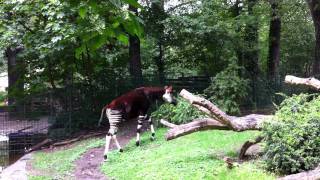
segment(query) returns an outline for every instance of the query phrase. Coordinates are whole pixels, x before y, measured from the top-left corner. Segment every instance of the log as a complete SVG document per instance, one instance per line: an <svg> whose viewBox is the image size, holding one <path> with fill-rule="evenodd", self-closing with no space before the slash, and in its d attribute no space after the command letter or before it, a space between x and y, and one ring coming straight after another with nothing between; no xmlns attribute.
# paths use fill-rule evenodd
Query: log
<svg viewBox="0 0 320 180"><path fill-rule="evenodd" d="M66 144L71 144L80 140L82 140L80 139L84 136L82 134L81 136L68 140L60 142L58 142L51 145L56 147L59 146L68 145Z"/></svg>
<svg viewBox="0 0 320 180"><path fill-rule="evenodd" d="M167 127L172 128L176 127L177 125L174 124L167 121L163 119L162 120L161 118L160 123Z"/></svg>
<svg viewBox="0 0 320 180"><path fill-rule="evenodd" d="M169 130L168 131L165 136L166 140L171 140L179 137L182 136L193 133L193 132L202 131L213 129L218 129L222 130L229 129L227 126L214 119L206 118L202 118L204 119L196 119L192 122L185 124L176 126Z"/></svg>
<svg viewBox="0 0 320 180"><path fill-rule="evenodd" d="M258 136L254 141L250 141L250 140L245 142L241 148L240 151L239 155L239 159L242 160L247 156L245 155L247 151L251 146L256 144L262 141L263 139L263 137L262 136Z"/></svg>
<svg viewBox="0 0 320 180"><path fill-rule="evenodd" d="M26 149L26 153L31 153L29 152L35 151L40 149L44 146L53 142L52 141L51 139L46 139L41 142L33 146L27 150Z"/></svg>
<svg viewBox="0 0 320 180"><path fill-rule="evenodd" d="M211 118L196 119L192 122L185 124L172 127L168 131L165 136L167 140L171 140L194 132L207 130L211 129L230 130L238 131L253 130L261 130L262 124L272 118L272 115L267 115L251 114L246 116L240 117L231 116L227 114L221 110L215 105L209 101L201 97L194 95L186 90L184 88L180 93L181 96L201 111L209 115Z"/></svg>
<svg viewBox="0 0 320 180"><path fill-rule="evenodd" d="M104 132L100 132L98 133L94 133L85 135L81 135L75 138L67 140L60 142L58 142L51 145L54 147L61 146L71 144L81 140L85 140L86 139L97 136L104 134L106 133Z"/></svg>
<svg viewBox="0 0 320 180"><path fill-rule="evenodd" d="M180 92L180 96L181 96L201 111L207 114L211 117L218 121L222 124L228 127L232 130L236 131L255 130L261 130L262 126L262 122L263 123L271 118L273 116L267 115L252 114L247 116L241 117L230 116L221 110L215 105L209 101L201 97L194 95L186 90L184 89Z"/></svg>
<svg viewBox="0 0 320 180"><path fill-rule="evenodd" d="M304 85L309 86L317 90L320 90L320 81L312 77L308 78L301 78L290 75L287 75L285 78L285 83L297 85Z"/></svg>
<svg viewBox="0 0 320 180"><path fill-rule="evenodd" d="M319 167L314 170L303 172L295 174L290 175L283 177L277 179L279 180L313 180L320 179L320 167Z"/></svg>

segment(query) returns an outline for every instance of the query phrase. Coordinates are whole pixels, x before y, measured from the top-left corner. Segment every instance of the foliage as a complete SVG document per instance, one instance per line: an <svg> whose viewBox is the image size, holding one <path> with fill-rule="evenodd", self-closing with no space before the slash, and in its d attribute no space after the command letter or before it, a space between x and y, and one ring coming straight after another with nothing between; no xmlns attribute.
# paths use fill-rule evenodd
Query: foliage
<svg viewBox="0 0 320 180"><path fill-rule="evenodd" d="M0 103L4 103L5 99L6 101L7 96L7 92L0 91Z"/></svg>
<svg viewBox="0 0 320 180"><path fill-rule="evenodd" d="M239 72L242 68L233 63L228 66L225 70L219 73L213 78L212 78L210 86L204 91L209 100L218 105L222 109L227 112L233 114L239 114L240 112L239 106L242 101L247 97L248 93L248 80L244 79L239 76Z"/></svg>
<svg viewBox="0 0 320 180"><path fill-rule="evenodd" d="M175 124L183 124L191 121L196 118L205 117L205 115L201 112L195 108L189 103L185 100L180 97L177 99L178 103L176 106L166 103L160 106L156 111L152 112L151 116L152 118L157 120L164 119L169 121Z"/></svg>
<svg viewBox="0 0 320 180"><path fill-rule="evenodd" d="M265 76L268 62L268 38L271 13L270 4L266 1L245 1L236 4L240 1L208 0L181 2L174 3L162 0L142 1L139 5L136 0L63 0L2 0L0 8L0 65L6 64L5 52L7 48L23 47L23 51L17 55L17 61L21 66L18 72L22 74L20 81L24 84L25 92L20 89L11 93L20 97L50 90L57 91L66 89L72 84L76 84L80 92L83 106L79 110L85 115L99 114L100 108L112 99L124 92L133 88L128 71L128 35L137 35L141 41L141 51L142 71L147 80L143 85L149 85L152 80L152 75L157 74L162 70L167 78L175 78L179 76L198 75L215 76L230 66L238 65L246 67L246 71L239 73L237 78L233 76L236 80L250 79L250 86L244 90L244 84L238 83L231 86L227 79L221 80L221 84L215 84L214 80L208 94L222 108L234 114L239 112L238 106L245 93L238 94L233 92L246 92L246 104L251 105L270 104L269 92L263 77ZM282 23L280 75L291 74L309 76L314 46L314 28L306 2L300 0L280 1L280 13ZM259 53L256 57L259 77L250 75L250 58L244 55L254 52ZM138 14L133 13L127 9L129 5L139 8ZM74 127L82 127L86 122L80 122ZM213 92L218 85L223 91ZM250 2L255 5L249 13ZM163 67L159 67L159 58L163 63ZM151 85L160 85L159 81ZM94 124L88 123L88 127Z"/></svg>
<svg viewBox="0 0 320 180"><path fill-rule="evenodd" d="M236 149L241 146L243 142L257 135L258 132L249 131L240 133L229 131L210 131L194 133L190 135L182 137L173 141L166 141L163 137L167 129L158 129L156 132L157 139L153 142L149 141L150 133L146 133L142 135L142 146L138 148L134 145L133 139L124 149L124 152L121 154L115 151L110 152L109 160L103 164L101 169L108 177L121 180L124 179L274 179L274 177L262 170L256 162L250 162L244 163L240 166L230 170L226 166L222 158L223 156L236 157L237 153Z"/></svg>
<svg viewBox="0 0 320 180"><path fill-rule="evenodd" d="M97 147L102 146L104 142L102 139L98 139L94 138L94 139L85 140L77 143L74 145L65 149L57 150L53 152L38 152L34 153L31 162L33 169L43 172L47 172L48 174L43 173L43 176L32 176L31 179L47 179L49 174L51 179L66 179L67 175L73 171L74 166L74 162L84 153L89 149Z"/></svg>
<svg viewBox="0 0 320 180"><path fill-rule="evenodd" d="M320 134L319 130L320 126L320 115L319 111L320 105L320 96L302 94L300 95L295 95L284 100L281 104L275 116L274 122L266 124L264 130L266 145L265 149L266 165L271 170L285 174L297 173L306 170L310 170L316 167L320 162Z"/></svg>

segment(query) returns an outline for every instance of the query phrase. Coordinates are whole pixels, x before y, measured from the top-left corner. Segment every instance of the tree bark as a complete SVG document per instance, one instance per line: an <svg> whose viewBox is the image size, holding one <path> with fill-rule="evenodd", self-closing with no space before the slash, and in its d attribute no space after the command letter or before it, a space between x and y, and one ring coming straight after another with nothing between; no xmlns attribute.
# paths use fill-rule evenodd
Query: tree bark
<svg viewBox="0 0 320 180"><path fill-rule="evenodd" d="M176 127L177 125L174 124L167 121L163 119L162 120L161 118L160 123L167 127L172 128Z"/></svg>
<svg viewBox="0 0 320 180"><path fill-rule="evenodd" d="M313 180L320 179L320 167L319 167L314 170L303 172L295 174L290 175L283 177L277 179L279 180Z"/></svg>
<svg viewBox="0 0 320 180"><path fill-rule="evenodd" d="M141 59L140 52L140 38L135 35L133 35L129 34L129 70L131 77L133 85L137 87L142 85L143 84L142 69ZM137 14L137 8L133 7L134 6L129 6L129 10Z"/></svg>
<svg viewBox="0 0 320 180"><path fill-rule="evenodd" d="M290 75L287 75L285 78L285 83L297 85L304 85L309 86L317 90L320 90L320 81L312 77L310 78L301 78Z"/></svg>
<svg viewBox="0 0 320 180"><path fill-rule="evenodd" d="M153 0L151 4L151 10L152 16L151 18L154 22L153 27L154 27L156 31L153 32L157 40L158 54L158 55L154 57L158 70L158 77L160 84L164 84L165 77L164 74L164 65L165 67L164 60L164 26L162 23L163 19L164 21L166 17L166 15L164 7L164 0Z"/></svg>
<svg viewBox="0 0 320 180"><path fill-rule="evenodd" d="M310 11L313 21L315 29L315 36L316 40L315 51L315 55L313 63L313 75L319 75L320 73L320 1L318 0L306 0L309 6Z"/></svg>
<svg viewBox="0 0 320 180"><path fill-rule="evenodd" d="M16 98L14 96L15 89L16 90L20 92L23 92L24 88L24 83L22 77L23 79L23 73L21 69L22 64L21 62L17 60L17 54L23 50L23 48L21 47L14 48L8 47L5 52L5 55L7 59L8 73L8 105L12 105L16 102Z"/></svg>
<svg viewBox="0 0 320 180"><path fill-rule="evenodd" d="M252 114L242 117L229 116L215 105L209 101L201 97L193 95L193 94L184 89L180 92L180 96L181 96L201 111L202 111L226 126L235 131L256 130L260 130L261 128L262 123L266 121L269 117L273 117L269 115L264 115Z"/></svg>
<svg viewBox="0 0 320 180"><path fill-rule="evenodd" d="M229 129L228 127L216 120L208 118L199 118L201 119L196 119L192 122L186 124L180 125L177 126L177 125L169 130L168 131L165 136L166 138L166 140L171 140L179 137L182 136L193 133L193 132L202 131L213 129L217 129L224 130ZM162 122L162 124L165 123L167 122Z"/></svg>
<svg viewBox="0 0 320 180"><path fill-rule="evenodd" d="M242 146L240 150L239 156L238 156L240 160L244 159L246 157L246 153L249 148L254 145L261 142L263 139L263 137L262 136L258 136L254 141L246 141Z"/></svg>
<svg viewBox="0 0 320 180"><path fill-rule="evenodd" d="M194 132L207 130L212 129L220 129L237 131L254 130L261 130L262 123L273 117L269 115L264 115L252 114L247 116L241 117L230 116L221 110L211 102L201 97L193 95L193 94L183 89L180 93L180 97L181 96L201 111L207 114L213 118L208 118L196 119L192 122L186 124L180 125L175 126L167 132L166 137L167 140L171 140Z"/></svg>
<svg viewBox="0 0 320 180"><path fill-rule="evenodd" d="M279 83L279 72L280 52L280 45L281 25L281 19L279 13L279 5L277 0L270 0L270 1L272 12L270 24L269 35L269 44L268 65L267 73L268 75L268 80L271 82L272 86L276 87Z"/></svg>
<svg viewBox="0 0 320 180"><path fill-rule="evenodd" d="M253 102L257 102L257 83L259 72L259 67L258 63L259 59L258 42L258 21L253 12L254 5L255 6L258 2L258 0L248 0L247 3L248 11L248 15L252 17L252 21L247 23L245 29L245 37L244 41L246 45L246 46L245 50L243 54L244 66L246 70L248 73L250 80L250 84L252 92L252 100Z"/></svg>

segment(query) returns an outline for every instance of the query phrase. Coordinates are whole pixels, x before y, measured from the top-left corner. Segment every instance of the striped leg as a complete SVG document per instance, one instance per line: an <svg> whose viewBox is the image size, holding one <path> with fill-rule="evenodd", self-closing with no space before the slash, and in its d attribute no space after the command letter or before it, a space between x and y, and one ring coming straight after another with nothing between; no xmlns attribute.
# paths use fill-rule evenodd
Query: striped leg
<svg viewBox="0 0 320 180"><path fill-rule="evenodd" d="M119 152L123 152L123 150L120 145L116 137L116 135L113 135L112 137L115 142L117 147L119 151Z"/></svg>
<svg viewBox="0 0 320 180"><path fill-rule="evenodd" d="M137 131L136 146L139 146L140 144L140 137L141 129L143 122L143 121L145 117L143 116L139 116L138 119Z"/></svg>
<svg viewBox="0 0 320 180"><path fill-rule="evenodd" d="M106 135L106 141L104 153L104 159L107 160L107 156L109 149L110 144L112 135L109 133Z"/></svg>
<svg viewBox="0 0 320 180"><path fill-rule="evenodd" d="M114 139L117 146L120 151L121 148L117 140L115 135L116 135L118 129L118 125L122 118L122 116L121 111L108 109L106 111L107 118L108 116L110 126L109 131L106 137L106 142L104 154L104 158L105 160L107 159L107 155L109 150L111 139Z"/></svg>
<svg viewBox="0 0 320 180"><path fill-rule="evenodd" d="M155 132L153 124L151 117L149 117L148 121L150 125L151 135L151 139L150 137L151 141L154 141L155 137Z"/></svg>

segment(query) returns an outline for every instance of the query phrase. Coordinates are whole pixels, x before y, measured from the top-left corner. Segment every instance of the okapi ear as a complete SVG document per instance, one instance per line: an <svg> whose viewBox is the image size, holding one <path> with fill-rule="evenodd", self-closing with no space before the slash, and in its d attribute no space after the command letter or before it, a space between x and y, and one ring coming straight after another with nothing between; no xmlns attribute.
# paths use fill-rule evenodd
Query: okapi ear
<svg viewBox="0 0 320 180"><path fill-rule="evenodd" d="M165 86L164 89L167 90L172 91L172 86Z"/></svg>

